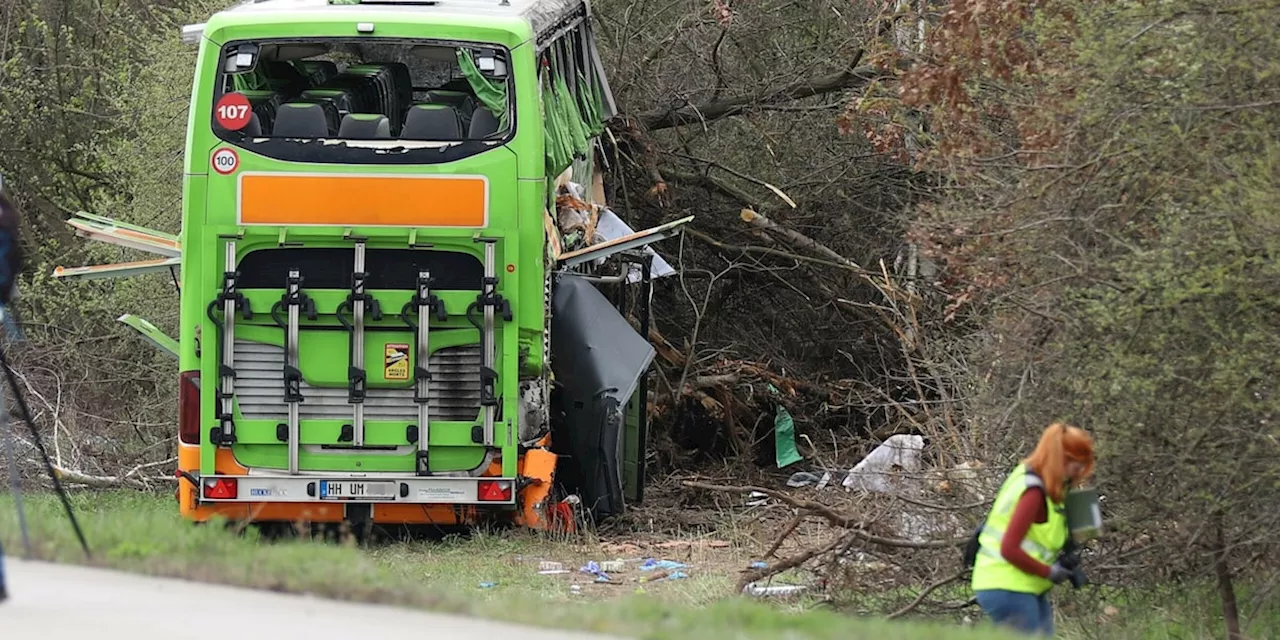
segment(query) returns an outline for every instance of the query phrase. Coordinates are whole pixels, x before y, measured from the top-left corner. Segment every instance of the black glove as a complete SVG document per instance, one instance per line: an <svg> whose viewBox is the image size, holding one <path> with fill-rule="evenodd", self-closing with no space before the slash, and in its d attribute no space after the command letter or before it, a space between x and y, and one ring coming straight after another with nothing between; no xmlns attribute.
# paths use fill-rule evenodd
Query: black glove
<svg viewBox="0 0 1280 640"><path fill-rule="evenodd" d="M1073 573L1073 571L1063 566L1062 564L1055 562L1050 568L1050 572L1048 577L1054 584L1060 584L1070 579Z"/></svg>

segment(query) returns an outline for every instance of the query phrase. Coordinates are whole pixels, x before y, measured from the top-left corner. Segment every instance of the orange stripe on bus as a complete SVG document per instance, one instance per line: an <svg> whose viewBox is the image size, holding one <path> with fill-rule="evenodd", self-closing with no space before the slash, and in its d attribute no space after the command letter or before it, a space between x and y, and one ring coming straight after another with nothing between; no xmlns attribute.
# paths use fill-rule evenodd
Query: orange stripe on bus
<svg viewBox="0 0 1280 640"><path fill-rule="evenodd" d="M482 177L409 176L366 176L275 174L243 174L240 179L239 218L241 224L286 225L471 227L484 227L487 222L487 183Z"/></svg>

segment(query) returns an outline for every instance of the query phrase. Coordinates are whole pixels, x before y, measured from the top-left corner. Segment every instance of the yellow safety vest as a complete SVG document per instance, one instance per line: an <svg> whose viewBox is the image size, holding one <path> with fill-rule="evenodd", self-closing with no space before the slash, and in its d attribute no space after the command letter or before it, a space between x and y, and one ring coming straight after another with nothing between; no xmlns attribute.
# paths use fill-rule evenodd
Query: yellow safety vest
<svg viewBox="0 0 1280 640"><path fill-rule="evenodd" d="M973 567L971 585L975 591L995 589L1040 595L1054 586L1049 579L1025 572L1004 559L1000 551L1003 535L1011 520L1015 507L1025 490L1030 487L1044 487L1041 480L1035 473L1029 473L1025 463L1018 465L1004 482L996 498L979 537L979 549ZM1054 563L1067 540L1064 506L1050 499L1046 493L1047 522L1043 523L1032 523L1020 547L1033 558L1050 565Z"/></svg>

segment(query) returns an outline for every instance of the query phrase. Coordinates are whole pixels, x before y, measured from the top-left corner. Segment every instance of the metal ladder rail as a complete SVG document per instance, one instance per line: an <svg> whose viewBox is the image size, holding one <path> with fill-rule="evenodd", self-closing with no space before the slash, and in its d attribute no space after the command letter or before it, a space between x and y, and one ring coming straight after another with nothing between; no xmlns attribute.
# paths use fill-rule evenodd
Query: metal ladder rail
<svg viewBox="0 0 1280 640"><path fill-rule="evenodd" d="M217 446L232 446L236 441L234 418L235 374L234 361L234 323L237 310L241 312L246 320L252 320L253 314L249 300L237 288L239 273L236 269L236 242L229 239L225 246L223 282L222 290L207 308L207 316L220 330L218 373L218 384L215 390L219 425L210 430L210 441ZM223 319L220 323L213 312L220 303L222 307Z"/></svg>
<svg viewBox="0 0 1280 640"><path fill-rule="evenodd" d="M432 277L429 270L419 271L413 298L402 308L401 316L405 323L415 328L416 356L416 365L414 369L414 400L418 405L418 426L409 441L416 441L418 447L415 470L417 475L430 475L429 445L430 431L430 417L429 396L431 376L430 365L430 316L433 311L440 322L447 321L447 310L442 300L431 292ZM416 310L416 323L410 315L410 309Z"/></svg>
<svg viewBox="0 0 1280 640"><path fill-rule="evenodd" d="M277 437L286 441L288 445L288 462L290 475L297 475L299 471L299 446L300 430L299 403L305 400L301 392L302 375L299 366L299 355L298 350L300 313L305 311L309 319L315 320L317 316L314 303L301 289L302 278L298 269L290 269L287 274L285 292L272 309L272 317L286 330L285 351L285 362L283 368L284 400L288 407L288 417L284 430L277 428ZM282 323L278 314L281 307L288 307L288 322Z"/></svg>
<svg viewBox="0 0 1280 640"><path fill-rule="evenodd" d="M495 417L499 402L497 391L498 374L494 368L496 359L495 320L495 311L502 311L504 321L512 321L512 315L509 302L496 292L498 281L495 262L496 239L482 238L476 240L484 243L484 276L482 282L482 292L468 310L469 319L470 312L478 307L482 308L483 316L483 324L481 330L482 363L480 372L481 382L481 403L484 415L483 420L482 443L486 446L493 446Z"/></svg>
<svg viewBox="0 0 1280 640"><path fill-rule="evenodd" d="M350 332L350 364L348 372L348 402L353 405L353 422L350 436L344 431L339 440L351 441L354 447L363 447L365 438L364 402L367 396L367 374L365 366L365 313L367 309L374 321L382 320L381 307L377 300L366 292L366 282L369 274L365 271L366 263L366 244L364 239L355 239L351 292L346 301L340 306L337 314L340 321ZM352 312L352 322L348 324L343 315L344 309Z"/></svg>

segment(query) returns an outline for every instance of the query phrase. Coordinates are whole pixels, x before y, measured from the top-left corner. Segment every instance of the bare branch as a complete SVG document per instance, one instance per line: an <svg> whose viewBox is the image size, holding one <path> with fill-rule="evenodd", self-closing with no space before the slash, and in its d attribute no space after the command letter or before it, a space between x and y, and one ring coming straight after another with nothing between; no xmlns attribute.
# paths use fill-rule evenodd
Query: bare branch
<svg viewBox="0 0 1280 640"><path fill-rule="evenodd" d="M759 105L767 105L797 100L864 86L875 80L886 76L884 71L874 67L860 67L821 77L801 80L779 90L764 91L756 94L737 96L674 109L661 109L640 114L635 118L649 131L683 126L689 124L705 123L747 112Z"/></svg>

